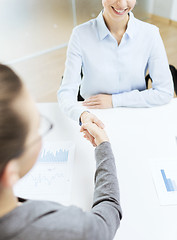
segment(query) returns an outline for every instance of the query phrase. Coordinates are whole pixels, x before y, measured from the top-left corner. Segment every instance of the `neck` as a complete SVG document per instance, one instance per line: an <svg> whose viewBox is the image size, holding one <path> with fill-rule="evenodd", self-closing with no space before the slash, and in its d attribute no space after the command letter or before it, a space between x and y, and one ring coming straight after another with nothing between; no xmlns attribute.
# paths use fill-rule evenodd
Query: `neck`
<svg viewBox="0 0 177 240"><path fill-rule="evenodd" d="M113 19L104 11L103 13L103 17L108 28L111 33L116 34L124 33L126 31L128 22L129 20L129 15L127 14L123 19L118 21L119 20Z"/></svg>
<svg viewBox="0 0 177 240"><path fill-rule="evenodd" d="M14 209L18 206L18 202L16 197L14 196L13 191L11 188L9 189L0 189L0 217L2 217Z"/></svg>

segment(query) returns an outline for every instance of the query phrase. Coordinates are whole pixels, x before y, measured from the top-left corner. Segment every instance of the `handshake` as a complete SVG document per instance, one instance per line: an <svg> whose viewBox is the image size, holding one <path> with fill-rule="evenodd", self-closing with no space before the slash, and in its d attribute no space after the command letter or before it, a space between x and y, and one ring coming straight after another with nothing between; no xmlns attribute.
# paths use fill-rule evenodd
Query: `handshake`
<svg viewBox="0 0 177 240"><path fill-rule="evenodd" d="M82 124L80 131L84 133L84 138L85 138L90 141L93 146L95 147L101 144L102 142L109 141L108 137L105 131L104 130L104 125L94 114L87 112L83 112L80 117Z"/></svg>

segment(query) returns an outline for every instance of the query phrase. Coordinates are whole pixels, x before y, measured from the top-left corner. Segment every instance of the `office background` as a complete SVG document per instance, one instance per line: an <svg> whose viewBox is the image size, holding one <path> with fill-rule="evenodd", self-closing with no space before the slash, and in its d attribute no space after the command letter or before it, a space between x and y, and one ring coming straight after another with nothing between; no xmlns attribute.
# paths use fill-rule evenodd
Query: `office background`
<svg viewBox="0 0 177 240"><path fill-rule="evenodd" d="M57 101L56 94L61 82L61 78L63 73L67 46L71 32L73 27L97 16L102 8L101 0L0 0L0 31L1 35L0 40L0 62L8 64L16 70L26 83L29 90L38 102L48 102ZM167 1L159 0L137 0L137 4L134 10L135 16L140 19L154 24L159 27L167 52L169 62L177 67L177 0L171 0Z"/></svg>

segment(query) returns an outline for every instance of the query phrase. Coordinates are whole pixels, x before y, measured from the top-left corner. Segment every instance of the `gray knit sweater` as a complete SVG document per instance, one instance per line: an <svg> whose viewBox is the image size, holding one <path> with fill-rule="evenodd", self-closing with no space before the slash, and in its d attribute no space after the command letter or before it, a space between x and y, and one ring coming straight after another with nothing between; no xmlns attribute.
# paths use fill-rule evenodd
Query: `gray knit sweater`
<svg viewBox="0 0 177 240"><path fill-rule="evenodd" d="M67 207L56 203L45 201L26 201L22 206L18 207L0 219L0 240L5 240L9 239L18 240L112 240L120 223L121 215L121 210L119 198L119 190L116 172L115 162L111 147L109 142L104 142L98 146L95 150L96 163L95 184L94 196L92 209L88 213L79 208L74 206Z"/></svg>

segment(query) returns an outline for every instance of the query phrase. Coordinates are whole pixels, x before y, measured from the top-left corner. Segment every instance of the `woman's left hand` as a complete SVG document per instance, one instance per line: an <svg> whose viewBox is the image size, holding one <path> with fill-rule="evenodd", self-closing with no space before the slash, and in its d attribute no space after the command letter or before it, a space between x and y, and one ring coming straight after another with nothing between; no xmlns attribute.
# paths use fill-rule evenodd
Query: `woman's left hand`
<svg viewBox="0 0 177 240"><path fill-rule="evenodd" d="M87 107L89 109L103 109L110 108L114 107L112 105L112 95L104 94L99 94L94 96L93 96L87 99L83 102L83 106Z"/></svg>

